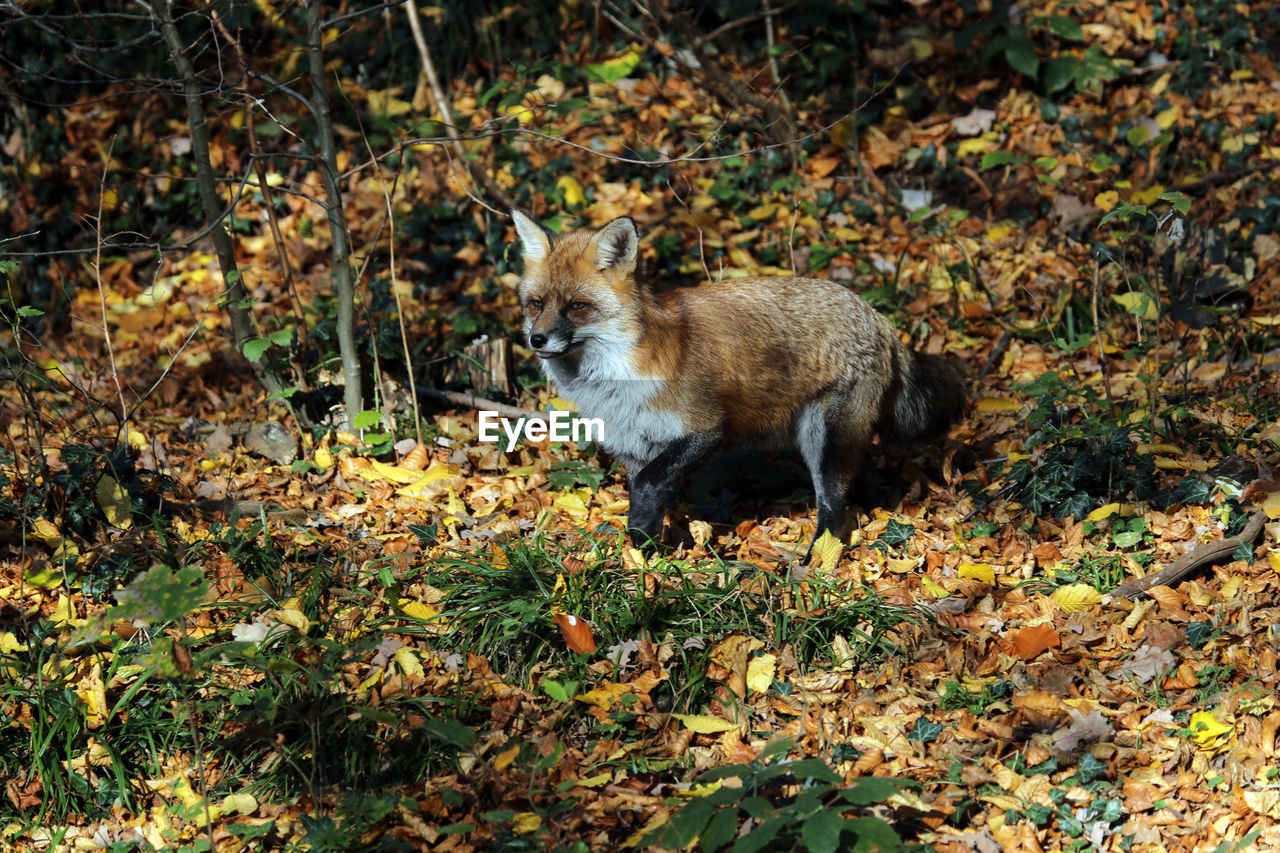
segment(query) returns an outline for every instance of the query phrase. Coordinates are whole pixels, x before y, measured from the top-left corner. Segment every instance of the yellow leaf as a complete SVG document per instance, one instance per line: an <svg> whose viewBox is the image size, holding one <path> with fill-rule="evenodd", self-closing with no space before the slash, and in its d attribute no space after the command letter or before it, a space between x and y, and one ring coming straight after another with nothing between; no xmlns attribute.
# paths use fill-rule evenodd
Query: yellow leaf
<svg viewBox="0 0 1280 853"><path fill-rule="evenodd" d="M616 683L608 683L594 689L585 694L575 696L576 700L608 710L619 701L621 697L632 692L628 685Z"/></svg>
<svg viewBox="0 0 1280 853"><path fill-rule="evenodd" d="M576 494L566 493L556 497L553 504L558 508L571 515L580 517L589 514L584 500Z"/></svg>
<svg viewBox="0 0 1280 853"><path fill-rule="evenodd" d="M76 614L68 596L64 594L59 596L58 603L49 617L49 621L56 625L60 625L70 623Z"/></svg>
<svg viewBox="0 0 1280 853"><path fill-rule="evenodd" d="M711 734L723 732L738 728L737 724L721 718L710 715L673 714L672 716L680 721L689 729L700 734Z"/></svg>
<svg viewBox="0 0 1280 853"><path fill-rule="evenodd" d="M278 621L293 628L304 635L307 632L309 623L307 617L300 610L292 609L281 609L273 611L272 616Z"/></svg>
<svg viewBox="0 0 1280 853"><path fill-rule="evenodd" d="M416 483L424 478L424 473L421 471L399 467L380 462L376 460L371 460L371 469L384 479L401 484L407 484Z"/></svg>
<svg viewBox="0 0 1280 853"><path fill-rule="evenodd" d="M1261 508L1269 519L1280 519L1280 491L1272 491L1262 501Z"/></svg>
<svg viewBox="0 0 1280 853"><path fill-rule="evenodd" d="M4 654L16 652L23 652L28 650L28 646L17 641L16 636L13 632L5 631L0 631L0 654Z"/></svg>
<svg viewBox="0 0 1280 853"><path fill-rule="evenodd" d="M129 430L127 440L130 447L135 450L141 451L146 449L148 444L148 440L145 435L135 430Z"/></svg>
<svg viewBox="0 0 1280 853"><path fill-rule="evenodd" d="M831 571L838 567L843 548L842 544L839 539L828 530L824 530L822 534L813 544L811 565L814 570L823 569Z"/></svg>
<svg viewBox="0 0 1280 853"><path fill-rule="evenodd" d="M407 646L402 646L394 653L394 658L402 674L407 675L423 676L424 672L422 664L413 649Z"/></svg>
<svg viewBox="0 0 1280 853"><path fill-rule="evenodd" d="M495 756L494 765L495 769L500 771L504 769L512 763L519 753L520 749L519 744L515 744Z"/></svg>
<svg viewBox="0 0 1280 853"><path fill-rule="evenodd" d="M101 664L95 664L87 675L78 682L75 689L77 695L86 707L86 724L91 729L99 728L106 720L109 710L105 694L105 686L102 679Z"/></svg>
<svg viewBox="0 0 1280 853"><path fill-rule="evenodd" d="M389 90L368 90L367 95L368 105L371 113L388 117L406 114L412 110L412 104L393 96Z"/></svg>
<svg viewBox="0 0 1280 853"><path fill-rule="evenodd" d="M1237 154L1242 152L1246 146L1257 145L1260 140L1259 134L1251 133L1244 133L1246 134L1235 135L1224 138L1221 144L1221 149L1224 154Z"/></svg>
<svg viewBox="0 0 1280 853"><path fill-rule="evenodd" d="M957 156L963 157L971 154L984 153L993 149L998 142L998 134L992 131L981 136L960 140L957 147Z"/></svg>
<svg viewBox="0 0 1280 853"><path fill-rule="evenodd" d="M1234 732L1233 727L1219 722L1209 711L1199 711L1192 714L1189 726L1191 739L1200 747L1204 749L1214 749L1223 745L1227 736Z"/></svg>
<svg viewBox="0 0 1280 853"><path fill-rule="evenodd" d="M222 802L221 806L224 814L231 814L252 815L258 808L258 802L252 794L242 792L228 795Z"/></svg>
<svg viewBox="0 0 1280 853"><path fill-rule="evenodd" d="M950 594L948 590L933 580L927 575L921 575L921 584L929 595L936 599L947 598Z"/></svg>
<svg viewBox="0 0 1280 853"><path fill-rule="evenodd" d="M513 115L517 118L518 123L522 125L530 123L534 117L534 112L525 106L520 104L513 104L506 108L507 115Z"/></svg>
<svg viewBox="0 0 1280 853"><path fill-rule="evenodd" d="M961 578L968 578L984 582L993 585L995 584L995 577L993 568L989 564L977 563L962 563L958 568L958 576Z"/></svg>
<svg viewBox="0 0 1280 853"><path fill-rule="evenodd" d="M764 221L774 218L780 206L776 203L765 203L749 211L747 215L753 219L759 221Z"/></svg>
<svg viewBox="0 0 1280 853"><path fill-rule="evenodd" d="M1085 610L1101 602L1102 594L1088 584L1078 583L1057 588L1050 598L1066 613L1073 613Z"/></svg>
<svg viewBox="0 0 1280 853"><path fill-rule="evenodd" d="M1128 515L1133 513L1126 513L1122 511L1123 507L1120 503L1108 503L1096 509L1089 514L1086 520L1093 522L1101 521L1115 515Z"/></svg>
<svg viewBox="0 0 1280 853"><path fill-rule="evenodd" d="M1145 293L1139 292L1126 292L1128 293L1113 294L1112 299L1132 314L1145 320L1152 321L1156 320L1158 316L1156 301Z"/></svg>
<svg viewBox="0 0 1280 853"><path fill-rule="evenodd" d="M45 562L41 564L34 564L23 573L24 580L31 585L48 590L54 589L62 585L64 581L64 573L57 565Z"/></svg>
<svg viewBox="0 0 1280 853"><path fill-rule="evenodd" d="M542 826L542 818L535 813L529 812L524 812L516 815L513 820L512 829L519 834L528 834L537 831Z"/></svg>
<svg viewBox="0 0 1280 853"><path fill-rule="evenodd" d="M313 454L313 461L316 466L322 470L326 470L333 465L334 458L331 452L325 447L318 447Z"/></svg>
<svg viewBox="0 0 1280 853"><path fill-rule="evenodd" d="M128 529L132 522L129 495L114 478L108 475L103 475L98 481L95 491L95 495L99 506L103 511L109 523L115 528Z"/></svg>
<svg viewBox="0 0 1280 853"><path fill-rule="evenodd" d="M610 782L612 778L612 774L608 772L602 773L587 777L583 777L575 780L574 785L576 786L592 788L599 787Z"/></svg>
<svg viewBox="0 0 1280 853"><path fill-rule="evenodd" d="M439 615L439 611L431 605L420 601L402 598L398 600L398 605L401 611L414 618L421 619L425 621L433 619Z"/></svg>
<svg viewBox="0 0 1280 853"><path fill-rule="evenodd" d="M1108 190L1096 195L1094 199L1094 205L1104 211L1111 211L1119 201L1119 194L1114 190Z"/></svg>
<svg viewBox="0 0 1280 853"><path fill-rule="evenodd" d="M456 495L453 489L447 490L447 500L445 506L445 513L452 516L465 515L467 511L467 507L463 501Z"/></svg>
<svg viewBox="0 0 1280 853"><path fill-rule="evenodd" d="M749 690L763 693L768 691L773 683L776 666L776 656L771 654L764 654L751 659L748 665L746 679L747 686Z"/></svg>
<svg viewBox="0 0 1280 853"><path fill-rule="evenodd" d="M1159 195L1165 191L1164 185L1159 184L1154 184L1142 190L1135 192L1132 197L1133 204L1149 205L1153 204L1157 199Z"/></svg>
<svg viewBox="0 0 1280 853"><path fill-rule="evenodd" d="M1156 124L1163 130L1168 130L1178 119L1180 112L1179 107L1173 107L1157 114L1155 118Z"/></svg>
<svg viewBox="0 0 1280 853"><path fill-rule="evenodd" d="M1020 407L1018 403L1013 400L1006 398L988 396L980 398L976 404L976 410L980 413L986 413L1008 411L1018 411Z"/></svg>
<svg viewBox="0 0 1280 853"><path fill-rule="evenodd" d="M1000 242L1011 235L1013 231L1013 226L1008 224L1002 224L993 226L986 231L985 238L989 241L995 243Z"/></svg>
<svg viewBox="0 0 1280 853"><path fill-rule="evenodd" d="M568 175L564 175L557 180L556 187L563 192L565 204L571 207L579 206L586 201L584 191L580 183L572 176Z"/></svg>

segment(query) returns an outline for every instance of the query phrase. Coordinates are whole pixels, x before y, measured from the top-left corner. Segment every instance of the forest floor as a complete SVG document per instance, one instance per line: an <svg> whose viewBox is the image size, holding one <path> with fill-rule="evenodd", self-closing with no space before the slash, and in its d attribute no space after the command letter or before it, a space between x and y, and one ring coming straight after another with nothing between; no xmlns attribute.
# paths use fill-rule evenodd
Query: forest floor
<svg viewBox="0 0 1280 853"><path fill-rule="evenodd" d="M876 449L882 489L805 573L796 564L814 529L812 495L800 464L785 453L728 461L750 475L703 474L668 523L672 552L647 563L626 545L627 479L601 452L571 442L525 441L511 451L480 440L476 409L424 399L414 425L392 295L399 293L419 383L444 387L442 365L480 333L511 340L517 382L503 402L529 410L563 407L520 342L515 235L506 220L477 206L440 145L345 177L369 355L384 359L378 411L362 434L300 426L227 342L222 277L210 253L113 252L52 267L68 297L2 333L27 372L0 396L4 438L0 551L0 748L5 752L4 843L35 849L390 849L615 849L619 846L821 848L841 837L954 851L1280 849L1280 241L1277 237L1280 73L1254 54L1189 95L1176 86L1177 68L1143 67L1056 101L993 78L967 82L927 115L887 108L865 129L844 122L800 146L648 168L624 162L637 138L679 157L706 104L699 82L670 69L603 81L539 79L516 118L583 146L519 133L471 143L481 169L555 227L596 227L621 214L636 218L647 263L662 286L756 273L816 275L850 285L895 322L907 342L960 364L974 403L944 442ZM294 280L289 287L257 193L242 200L236 250L264 329L303 311L284 362L329 345L328 234L311 199L285 195L276 210ZM83 176L79 208L100 213L114 202L100 147L115 134L135 145L137 99L67 109L60 160L4 167ZM1088 23L1088 44L1140 57L1147 43L1099 11ZM350 103L421 119L410 90L371 91L346 81ZM463 126L493 120L496 102L461 80L450 93ZM229 172L244 166L242 150L216 142L216 158ZM174 169L181 133L150 141ZM1187 570L1145 590L1136 581L1176 565ZM537 106L574 97L588 106L558 115ZM0 209L40 208L21 186ZM932 56L915 79L926 88L945 57ZM365 162L364 142L351 133L350 163Z"/></svg>

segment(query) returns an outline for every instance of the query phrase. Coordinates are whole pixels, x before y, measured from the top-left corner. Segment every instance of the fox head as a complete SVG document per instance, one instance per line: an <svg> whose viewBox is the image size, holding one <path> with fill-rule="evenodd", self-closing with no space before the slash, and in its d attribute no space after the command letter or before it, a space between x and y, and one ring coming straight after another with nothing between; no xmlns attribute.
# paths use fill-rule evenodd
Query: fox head
<svg viewBox="0 0 1280 853"><path fill-rule="evenodd" d="M632 345L639 336L639 294L635 280L639 235L631 217L619 217L596 231L576 231L555 235L518 209L511 212L521 244L526 269L518 290L525 314L524 330L530 347L549 367L558 360L580 359L593 349L610 349Z"/></svg>

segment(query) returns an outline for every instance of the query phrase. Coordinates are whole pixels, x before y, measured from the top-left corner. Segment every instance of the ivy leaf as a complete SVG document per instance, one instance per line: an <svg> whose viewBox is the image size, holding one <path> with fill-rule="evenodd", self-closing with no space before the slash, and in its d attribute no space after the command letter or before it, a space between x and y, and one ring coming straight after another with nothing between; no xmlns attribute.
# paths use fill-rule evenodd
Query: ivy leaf
<svg viewBox="0 0 1280 853"><path fill-rule="evenodd" d="M889 519L885 530L880 537L880 541L891 546L896 546L905 543L917 531L914 526L900 522L895 519Z"/></svg>

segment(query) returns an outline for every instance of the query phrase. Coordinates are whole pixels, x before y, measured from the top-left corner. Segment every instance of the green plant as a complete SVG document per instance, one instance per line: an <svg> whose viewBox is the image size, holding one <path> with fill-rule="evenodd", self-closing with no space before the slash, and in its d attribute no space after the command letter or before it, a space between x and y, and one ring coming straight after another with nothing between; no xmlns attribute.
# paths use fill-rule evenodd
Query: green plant
<svg viewBox="0 0 1280 853"><path fill-rule="evenodd" d="M1012 696L1013 686L1011 682L1000 680L982 684L976 692L969 689L955 681L949 681L944 684L944 691L939 703L939 709L945 712L964 708L976 716L984 715L989 707Z"/></svg>
<svg viewBox="0 0 1280 853"><path fill-rule="evenodd" d="M703 773L691 799L674 811L666 822L643 835L646 844L681 850L697 842L702 851L732 850L889 851L902 849L902 841L886 819L865 815L866 807L885 801L914 783L878 777L859 778L847 783L820 759L784 760L793 742L786 738L769 744L752 762L725 766Z"/></svg>

